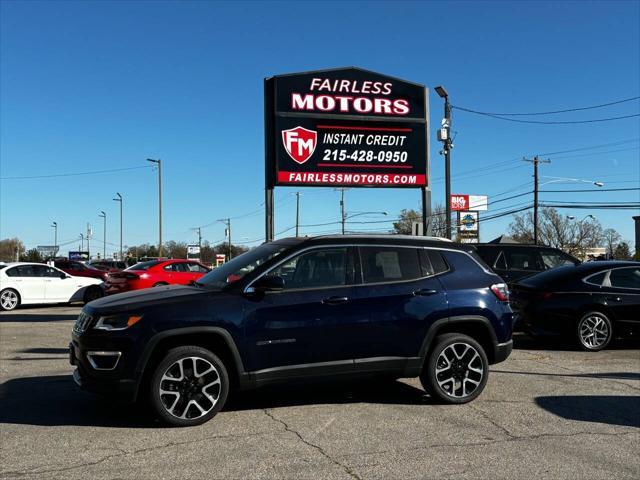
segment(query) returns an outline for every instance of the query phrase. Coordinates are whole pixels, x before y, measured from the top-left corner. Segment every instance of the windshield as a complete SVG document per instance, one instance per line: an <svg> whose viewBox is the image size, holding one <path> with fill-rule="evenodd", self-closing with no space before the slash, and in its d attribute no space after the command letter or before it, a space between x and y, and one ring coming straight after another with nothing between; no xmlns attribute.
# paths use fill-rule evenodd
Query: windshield
<svg viewBox="0 0 640 480"><path fill-rule="evenodd" d="M237 281L261 265L265 263L279 254L291 245L271 243L265 244L242 254L228 262L216 268L198 280L198 284L216 288L220 288Z"/></svg>
<svg viewBox="0 0 640 480"><path fill-rule="evenodd" d="M162 262L159 261L149 261L145 262L141 262L134 265L126 269L127 270L147 270Z"/></svg>

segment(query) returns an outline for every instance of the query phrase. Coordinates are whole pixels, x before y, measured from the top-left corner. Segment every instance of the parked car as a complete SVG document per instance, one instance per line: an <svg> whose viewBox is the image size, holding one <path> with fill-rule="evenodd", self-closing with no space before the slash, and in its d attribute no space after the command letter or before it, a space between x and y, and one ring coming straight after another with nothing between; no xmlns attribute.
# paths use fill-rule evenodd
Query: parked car
<svg viewBox="0 0 640 480"><path fill-rule="evenodd" d="M172 260L155 260L138 263L120 272L109 272L105 285L106 294L120 293L133 290L177 284L182 285L188 285L197 280L211 270L197 261L180 259Z"/></svg>
<svg viewBox="0 0 640 480"><path fill-rule="evenodd" d="M43 264L23 262L7 263L0 271L0 306L2 310L13 310L21 305L35 304L66 303L81 301L87 303L103 296L100 279L88 277L78 277L72 276L59 269Z"/></svg>
<svg viewBox="0 0 640 480"><path fill-rule="evenodd" d="M476 249L481 258L502 278L510 285L533 274L565 265L576 265L580 263L578 259L558 249L544 246L520 244L487 244L475 244Z"/></svg>
<svg viewBox="0 0 640 480"><path fill-rule="evenodd" d="M122 399L147 401L155 415L165 424L179 426L200 424L212 418L223 406L232 385L244 389L296 378L341 377L380 375L387 377L419 377L426 390L439 401L456 404L468 402L479 396L486 384L490 365L505 360L512 350L512 316L505 283L485 265L470 246L403 236L329 236L325 237L284 239L261 245L211 271L192 286L176 286L127 293L95 301L83 309L73 329L69 360L77 367L73 378L83 388L94 392L117 393Z"/></svg>
<svg viewBox="0 0 640 480"><path fill-rule="evenodd" d="M126 262L122 261L103 259L99 260L93 260L88 263L91 267L108 272L113 271L120 271L125 269L129 266Z"/></svg>
<svg viewBox="0 0 640 480"><path fill-rule="evenodd" d="M90 265L88 265L78 261L62 260L55 260L54 263L55 267L73 276L96 278L102 281L106 280L107 276L107 272L97 269Z"/></svg>
<svg viewBox="0 0 640 480"><path fill-rule="evenodd" d="M566 266L534 275L514 285L511 299L518 327L535 335L555 335L570 339L586 350L595 351L604 349L614 337L621 337L640 334L640 262L604 261L585 263L575 266Z"/></svg>

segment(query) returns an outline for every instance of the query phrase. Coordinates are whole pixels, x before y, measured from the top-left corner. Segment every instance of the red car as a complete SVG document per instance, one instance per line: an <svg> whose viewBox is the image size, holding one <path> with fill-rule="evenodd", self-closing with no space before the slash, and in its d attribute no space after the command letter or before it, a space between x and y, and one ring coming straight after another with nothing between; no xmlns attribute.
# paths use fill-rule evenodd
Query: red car
<svg viewBox="0 0 640 480"><path fill-rule="evenodd" d="M197 261L180 259L172 260L156 260L138 263L120 272L110 272L105 283L105 291L106 295L128 291L173 284L188 285L195 281L211 270Z"/></svg>
<svg viewBox="0 0 640 480"><path fill-rule="evenodd" d="M96 278L105 281L107 278L107 272L95 268L78 261L60 260L54 260L54 266L72 276Z"/></svg>

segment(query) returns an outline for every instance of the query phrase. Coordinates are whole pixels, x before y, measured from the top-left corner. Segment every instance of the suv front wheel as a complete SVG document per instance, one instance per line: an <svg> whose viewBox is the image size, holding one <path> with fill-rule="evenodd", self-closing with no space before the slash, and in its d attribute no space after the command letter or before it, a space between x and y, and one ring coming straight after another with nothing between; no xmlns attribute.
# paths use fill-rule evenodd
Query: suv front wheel
<svg viewBox="0 0 640 480"><path fill-rule="evenodd" d="M488 360L483 348L477 341L466 335L453 333L439 336L435 339L435 346L429 354L420 378L422 384L426 391L444 403L457 404L467 403L478 397L485 387L488 377Z"/></svg>
<svg viewBox="0 0 640 480"><path fill-rule="evenodd" d="M227 371L222 361L210 351L198 346L183 346L169 350L164 358L157 366L151 378L149 395L151 405L157 417L165 424L171 426L191 426L205 423L218 413L226 401L229 389L229 383Z"/></svg>

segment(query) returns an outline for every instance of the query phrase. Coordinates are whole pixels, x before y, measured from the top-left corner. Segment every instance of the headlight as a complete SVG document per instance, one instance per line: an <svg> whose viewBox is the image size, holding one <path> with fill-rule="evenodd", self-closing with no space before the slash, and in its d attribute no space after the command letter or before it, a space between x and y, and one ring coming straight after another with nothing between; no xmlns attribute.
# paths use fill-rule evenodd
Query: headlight
<svg viewBox="0 0 640 480"><path fill-rule="evenodd" d="M140 321L142 317L141 315L123 314L117 314L119 315L105 316L100 317L94 327L94 329L103 330L123 330L128 328Z"/></svg>

